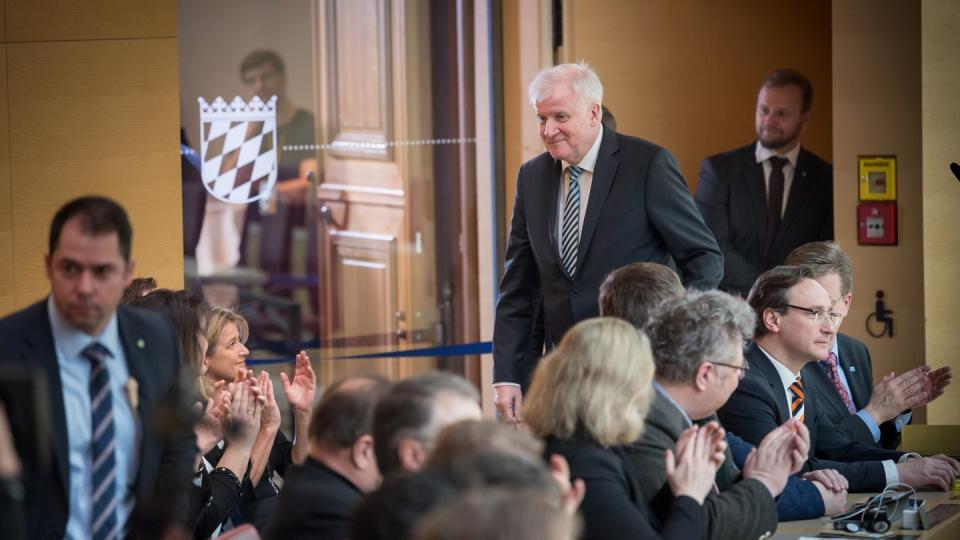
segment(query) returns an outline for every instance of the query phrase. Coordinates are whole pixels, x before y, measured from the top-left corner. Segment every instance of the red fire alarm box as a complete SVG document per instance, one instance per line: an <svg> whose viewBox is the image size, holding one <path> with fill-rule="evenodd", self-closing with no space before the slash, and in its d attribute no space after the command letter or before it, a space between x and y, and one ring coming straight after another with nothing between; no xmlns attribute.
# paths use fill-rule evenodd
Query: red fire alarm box
<svg viewBox="0 0 960 540"><path fill-rule="evenodd" d="M861 202L858 206L858 245L897 245L896 202Z"/></svg>

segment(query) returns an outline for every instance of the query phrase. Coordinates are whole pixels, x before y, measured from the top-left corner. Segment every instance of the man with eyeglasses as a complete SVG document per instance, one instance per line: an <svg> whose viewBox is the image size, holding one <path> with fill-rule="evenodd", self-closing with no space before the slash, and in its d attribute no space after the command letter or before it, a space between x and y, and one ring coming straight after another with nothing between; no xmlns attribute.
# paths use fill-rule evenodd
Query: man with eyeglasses
<svg viewBox="0 0 960 540"><path fill-rule="evenodd" d="M624 319L648 333L656 365L655 390L640 438L620 449L636 472L642 499L650 504L656 514L666 514L674 500L668 484L663 457L665 450L675 447L683 431L694 423L704 426L716 421L716 409L729 398L748 367L743 358L743 340L752 337L755 325L752 310L742 301L719 291L685 293L677 275L667 267L656 263L642 262L621 267L608 275L601 286L599 301L601 314ZM708 539L716 540L758 537L775 528L777 522L821 517L842 511L846 501L845 480L836 472L817 471L804 478L791 475L779 497L774 500L777 484L770 481L770 463L765 459L776 445L778 435L768 436L758 449L727 431L725 458L716 475L716 490L704 499ZM791 433L797 426L791 423L783 428L788 435L780 450L806 452L806 435ZM835 490L828 487L834 479L843 484Z"/></svg>
<svg viewBox="0 0 960 540"><path fill-rule="evenodd" d="M757 325L753 343L744 354L751 368L735 392L718 413L724 426L754 444L791 417L805 424L810 432L810 456L804 470L828 468L836 469L848 479L850 491L879 491L892 482L904 482L916 488L928 487L948 489L960 473L960 464L948 457L914 458L910 454L879 448L852 438L825 418L822 413L822 398L801 378L801 369L807 364L827 357L841 315L831 311L831 300L826 290L815 280L813 271L806 267L779 266L762 274L751 289L748 300L757 317Z"/></svg>
<svg viewBox="0 0 960 540"><path fill-rule="evenodd" d="M788 256L784 264L794 266L808 266L815 273L815 278L830 296L833 310L842 316L836 325L838 330L831 346L831 353L819 362L808 364L802 371L803 376L824 398L823 412L829 420L846 431L851 437L886 448L894 449L899 446L902 427L912 419L911 409L924 405L940 396L953 379L950 366L934 369L924 364L897 375L887 375L874 387L871 355L865 344L854 338L839 332L839 327L850 308L853 297L853 263L836 242L811 242L794 249Z"/></svg>

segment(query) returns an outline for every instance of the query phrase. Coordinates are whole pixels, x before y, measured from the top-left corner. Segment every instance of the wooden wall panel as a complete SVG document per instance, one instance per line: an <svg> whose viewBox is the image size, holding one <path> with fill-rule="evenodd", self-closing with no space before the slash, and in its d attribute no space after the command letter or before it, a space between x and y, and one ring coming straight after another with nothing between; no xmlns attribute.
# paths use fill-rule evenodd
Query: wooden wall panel
<svg viewBox="0 0 960 540"><path fill-rule="evenodd" d="M105 0L83 1L43 0L5 0L6 37L9 42L30 41L49 41L159 37L177 37L176 1L172 0Z"/></svg>
<svg viewBox="0 0 960 540"><path fill-rule="evenodd" d="M347 0L326 2L328 22L325 52L333 83L328 88L330 93L327 108L330 130L328 138L334 146L333 154L339 156L368 156L389 157L392 151L384 144L393 138L390 122L391 47L388 5L386 0ZM370 39L349 39L353 36L369 36Z"/></svg>
<svg viewBox="0 0 960 540"><path fill-rule="evenodd" d="M787 0L742 0L735 2L718 2L707 0L677 0L668 2L657 0L568 0L564 2L564 50L560 61L586 61L594 67L605 87L604 102L616 116L619 131L653 141L672 151L677 157L685 178L692 189L696 186L700 163L707 156L747 144L755 140L754 117L757 93L764 76L776 67L794 67L807 75L815 87L812 118L802 144L830 162L831 158L831 1L819 0L799 3Z"/></svg>
<svg viewBox="0 0 960 540"><path fill-rule="evenodd" d="M872 353L875 379L893 370L899 373L923 362L923 284L919 276L923 273L922 210L922 151L920 112L920 32L919 5L895 1L858 0L833 4L834 152L834 207L836 239L853 260L855 271L854 302L842 330L865 342ZM857 156L865 154L895 154L898 158L898 246L857 246L858 165ZM895 337L872 338L865 332L865 319L875 309L874 294L879 289L884 291L888 308L894 310ZM885 73L885 84L875 84L874 77L877 72Z"/></svg>
<svg viewBox="0 0 960 540"><path fill-rule="evenodd" d="M960 17L960 4L952 0L930 0L922 4L922 30L921 55L922 59L923 225L923 256L925 336L926 361L933 366L951 365L955 374L960 373L960 341L956 339L957 316L960 311L960 290L957 286L958 269L960 265L960 234L957 227L957 209L960 205L960 187L948 168L948 163L960 161L960 104L956 101L960 91L960 73L956 68L960 55L960 38L956 31L956 24ZM955 381L941 398L928 406L928 421L932 424L960 424L960 385Z"/></svg>
<svg viewBox="0 0 960 540"><path fill-rule="evenodd" d="M56 208L71 197L97 192L114 198L126 207L134 226L134 256L139 262L140 274L155 276L163 287L178 288L183 285L178 126L177 44L175 38L160 39L19 43L7 45L10 116L13 218L13 257L16 280L15 303L20 307L40 297L48 288L41 264L50 219Z"/></svg>
<svg viewBox="0 0 960 540"><path fill-rule="evenodd" d="M0 44L0 314L10 311L14 304L14 294L15 286L13 272L13 224L12 220L13 208L11 189L9 142L6 48L6 44ZM2 5L0 5L0 14L2 14Z"/></svg>

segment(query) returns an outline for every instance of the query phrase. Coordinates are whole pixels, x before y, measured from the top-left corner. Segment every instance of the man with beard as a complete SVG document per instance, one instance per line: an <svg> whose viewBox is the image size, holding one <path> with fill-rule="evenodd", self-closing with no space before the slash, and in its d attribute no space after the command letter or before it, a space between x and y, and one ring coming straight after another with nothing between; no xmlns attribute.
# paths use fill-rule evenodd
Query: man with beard
<svg viewBox="0 0 960 540"><path fill-rule="evenodd" d="M715 236L724 256L724 275L719 288L745 296L760 273L782 263L791 250L807 242L833 240L832 166L800 146L801 135L810 118L813 89L805 76L791 69L777 69L767 76L759 91L755 116L757 141L735 150L709 157L702 162L695 202L706 223Z"/></svg>

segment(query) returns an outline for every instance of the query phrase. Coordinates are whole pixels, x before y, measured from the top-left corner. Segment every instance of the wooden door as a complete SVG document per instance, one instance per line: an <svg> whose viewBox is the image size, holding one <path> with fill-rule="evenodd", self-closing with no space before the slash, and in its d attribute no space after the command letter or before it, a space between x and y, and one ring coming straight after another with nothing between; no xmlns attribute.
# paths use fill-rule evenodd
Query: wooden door
<svg viewBox="0 0 960 540"><path fill-rule="evenodd" d="M338 360L339 355L435 345L439 321L436 296L432 146L421 142L431 138L431 101L428 3L397 0L318 0L316 12L317 116L320 151L320 177L316 195L320 291L321 383L325 385L345 375L377 371L394 379L435 367L435 359Z"/></svg>

